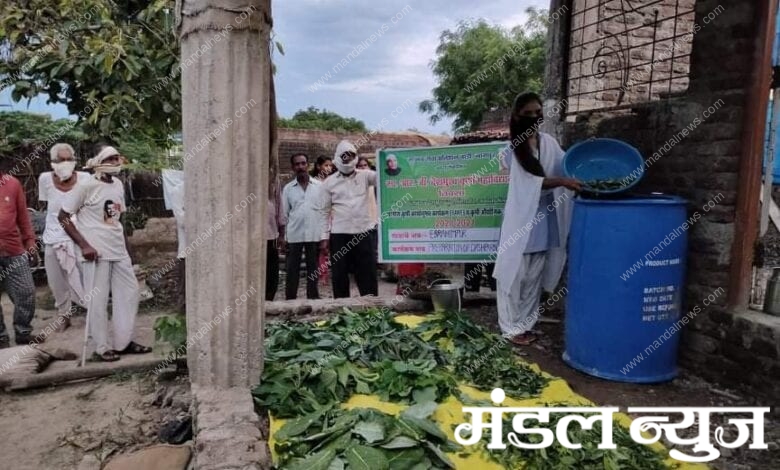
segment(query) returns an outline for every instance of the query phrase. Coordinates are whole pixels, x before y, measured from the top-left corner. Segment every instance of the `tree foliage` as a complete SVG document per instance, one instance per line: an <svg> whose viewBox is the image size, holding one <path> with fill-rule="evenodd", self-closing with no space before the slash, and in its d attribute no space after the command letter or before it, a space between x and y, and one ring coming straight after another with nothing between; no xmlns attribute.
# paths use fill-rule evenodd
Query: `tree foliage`
<svg viewBox="0 0 780 470"><path fill-rule="evenodd" d="M57 136L59 142L66 142L74 145L86 139L86 135L81 130L72 120L64 119L53 120L48 114L39 114L16 111L0 113L0 153L7 153L20 146L28 146L45 140L49 136Z"/></svg>
<svg viewBox="0 0 780 470"><path fill-rule="evenodd" d="M453 127L456 132L467 132L473 130L482 120L484 113L493 109L510 108L515 95L524 91L540 91L543 83L545 60L546 28L546 11L531 9L526 10L530 17L525 25L508 30L481 20L477 22L460 22L455 31L445 30L441 35L436 57L431 65L438 84L433 90L433 98L419 103L419 111L430 114L430 120L433 125L445 117L454 117Z"/></svg>
<svg viewBox="0 0 780 470"><path fill-rule="evenodd" d="M0 47L0 89L11 87L13 100L31 99L41 94L48 95L48 103L63 103L71 115L76 115L88 134L120 139L124 136L145 134L156 140L163 140L181 125L180 77L164 80L178 71L179 55L178 41L172 27L174 0L163 0L115 2L111 0L18 0L5 3L0 20L0 38L5 38Z"/></svg>
<svg viewBox="0 0 780 470"><path fill-rule="evenodd" d="M40 143L49 148L49 141L66 142L78 149L82 143L93 144L99 142L85 134L75 120L67 119L52 119L50 115L15 111L0 113L0 154L11 155L20 148L26 148L37 147ZM132 134L126 133L118 140L107 142L117 146L125 156L140 167L154 167L155 163L162 161L165 156L165 149L163 144L152 139L145 134ZM37 157L48 159L48 152L43 152ZM88 158L93 155L79 155L83 159Z"/></svg>
<svg viewBox="0 0 780 470"><path fill-rule="evenodd" d="M306 129L314 129L349 132L367 132L367 128L363 122L354 118L343 117L336 113L324 109L322 110L311 106L305 110L301 110L295 113L292 118L288 119L284 118L279 118L279 127L285 128Z"/></svg>

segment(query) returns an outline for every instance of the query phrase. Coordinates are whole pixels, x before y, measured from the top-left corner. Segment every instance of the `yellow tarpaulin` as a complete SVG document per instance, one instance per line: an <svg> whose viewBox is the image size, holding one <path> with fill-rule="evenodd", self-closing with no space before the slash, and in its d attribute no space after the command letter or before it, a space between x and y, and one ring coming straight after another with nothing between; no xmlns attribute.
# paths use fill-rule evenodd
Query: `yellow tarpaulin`
<svg viewBox="0 0 780 470"><path fill-rule="evenodd" d="M532 368L550 380L538 398L519 400L506 397L501 406L508 407L540 407L550 403L565 403L569 406L596 406L596 404L573 392L564 380L550 375L539 369L537 365L531 364ZM463 423L470 422L470 418L463 414L462 409L465 405L455 397L449 397L445 402L440 404L431 418L450 439L454 441L454 426ZM396 416L408 406L389 402L383 402L377 395L364 395L356 394L341 406L345 409L362 408L371 408ZM489 460L489 458L474 448L473 452L464 457L464 452L447 454L458 469L475 470L504 470L501 466ZM680 462L668 457L668 450L660 444L649 446L654 450L666 456L666 465L682 470L704 470L709 468L705 465ZM274 449L276 433L287 421L270 418L270 439L269 443L274 461L279 461ZM462 384L458 387L468 397L477 400L490 402L490 394ZM404 315L395 317L395 321L412 328L426 320L423 316ZM630 427L632 419L624 413L615 414L615 421L626 428Z"/></svg>

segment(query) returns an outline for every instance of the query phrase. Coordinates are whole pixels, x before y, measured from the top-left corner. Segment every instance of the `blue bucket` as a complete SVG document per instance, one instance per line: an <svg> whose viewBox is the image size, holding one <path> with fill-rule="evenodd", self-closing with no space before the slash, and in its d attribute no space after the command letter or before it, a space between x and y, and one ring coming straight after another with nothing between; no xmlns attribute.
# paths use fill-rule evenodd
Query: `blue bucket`
<svg viewBox="0 0 780 470"><path fill-rule="evenodd" d="M609 194L619 193L630 189L640 181L644 174L644 161L640 152L634 147L620 140L605 138L598 138L584 141L573 146L565 154L563 160L563 170L565 175L583 182L587 191L592 193ZM614 180L625 182L621 187L613 189L600 189L588 187L587 182L596 180Z"/></svg>

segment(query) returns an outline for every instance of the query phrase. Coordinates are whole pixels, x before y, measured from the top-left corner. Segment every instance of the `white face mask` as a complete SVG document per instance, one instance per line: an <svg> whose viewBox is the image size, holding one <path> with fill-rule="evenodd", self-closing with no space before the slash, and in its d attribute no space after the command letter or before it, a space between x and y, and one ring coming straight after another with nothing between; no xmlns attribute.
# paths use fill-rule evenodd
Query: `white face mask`
<svg viewBox="0 0 780 470"><path fill-rule="evenodd" d="M101 174L116 175L120 173L122 169L122 165L110 165L99 165L94 168L95 174Z"/></svg>
<svg viewBox="0 0 780 470"><path fill-rule="evenodd" d="M358 159L354 158L348 163L344 163L341 157L334 159L333 161L339 172L346 174L350 174L355 171Z"/></svg>
<svg viewBox="0 0 780 470"><path fill-rule="evenodd" d="M76 162L74 161L64 161L66 162L51 163L52 168L54 172L60 180L65 180L69 179L72 175L75 168Z"/></svg>

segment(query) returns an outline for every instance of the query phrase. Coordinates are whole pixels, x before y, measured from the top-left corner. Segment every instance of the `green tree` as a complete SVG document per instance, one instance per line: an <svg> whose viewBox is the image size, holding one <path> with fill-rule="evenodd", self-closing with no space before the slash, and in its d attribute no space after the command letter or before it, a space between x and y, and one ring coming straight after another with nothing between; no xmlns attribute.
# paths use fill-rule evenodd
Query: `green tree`
<svg viewBox="0 0 780 470"><path fill-rule="evenodd" d="M441 35L435 58L431 65L439 84L432 90L433 98L420 102L419 110L430 115L430 121L433 125L445 117L454 117L453 130L457 132L469 132L479 125L485 112L494 109L505 109L510 107L514 96L523 91L541 91L544 76L546 33L546 11L528 8L529 20L525 25L507 30L499 26L489 24L483 20L476 22L460 22L456 30L445 30Z"/></svg>
<svg viewBox="0 0 780 470"><path fill-rule="evenodd" d="M31 99L41 94L48 95L48 103L63 103L72 115L78 116L79 123L89 135L120 139L126 135L146 135L155 140L164 140L181 126L181 110L178 39L173 30L174 0L164 0L115 2L111 0L19 0L5 3L0 18L0 51L0 89L11 88L13 100Z"/></svg>
<svg viewBox="0 0 780 470"><path fill-rule="evenodd" d="M0 153L9 153L18 147L37 143L45 140L50 136L57 135L60 142L66 142L74 145L86 139L86 135L81 130L73 121L66 119L53 120L50 115L24 112L20 111L11 111L9 112L0 112Z"/></svg>
<svg viewBox="0 0 780 470"><path fill-rule="evenodd" d="M347 118L333 112L324 109L320 111L317 107L310 107L305 110L301 110L295 113L291 119L279 118L279 127L285 128L306 129L314 129L349 132L367 132L368 130L363 122L354 118Z"/></svg>
<svg viewBox="0 0 780 470"><path fill-rule="evenodd" d="M97 143L98 139L91 138L84 133L76 121L69 119L61 119L53 120L50 115L18 111L0 112L0 154L11 155L21 146L34 147L42 143L47 148L50 144L46 142L52 139L58 142L67 142L78 149L80 143ZM152 168L163 166L166 153L163 142L157 142L145 134L133 134L127 133L117 140L112 140L108 142L118 147L124 156L129 158L135 167ZM48 147L45 152L38 154L39 158L48 159ZM81 155L83 159L93 155Z"/></svg>

